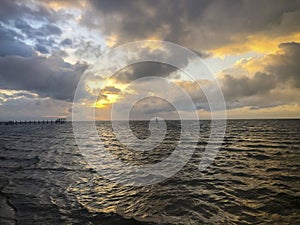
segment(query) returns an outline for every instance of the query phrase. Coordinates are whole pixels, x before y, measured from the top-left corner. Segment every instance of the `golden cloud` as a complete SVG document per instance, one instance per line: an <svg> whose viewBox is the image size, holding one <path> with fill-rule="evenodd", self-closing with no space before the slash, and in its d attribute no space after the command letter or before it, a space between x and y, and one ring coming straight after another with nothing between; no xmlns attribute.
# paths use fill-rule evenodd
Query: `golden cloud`
<svg viewBox="0 0 300 225"><path fill-rule="evenodd" d="M293 41L296 42L300 42L300 33L294 33L292 34L285 35L278 37L266 36L265 34L251 35L247 36L246 38L236 37L232 39L232 43L214 49L209 51L212 54L216 57L220 57L222 58L227 55L235 55L244 53L249 52L255 52L265 54L269 54L278 51L278 46L280 43Z"/></svg>

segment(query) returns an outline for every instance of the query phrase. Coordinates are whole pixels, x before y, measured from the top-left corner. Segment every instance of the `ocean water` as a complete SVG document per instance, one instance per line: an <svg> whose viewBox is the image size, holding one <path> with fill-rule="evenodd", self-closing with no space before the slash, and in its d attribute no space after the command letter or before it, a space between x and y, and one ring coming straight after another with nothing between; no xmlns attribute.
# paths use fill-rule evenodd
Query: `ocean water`
<svg viewBox="0 0 300 225"><path fill-rule="evenodd" d="M196 149L192 157L182 169L172 177L157 184L139 187L122 185L105 179L92 168L84 159L75 142L71 123L58 125L52 124L0 125L0 224L115 224L257 224L300 224L300 120L228 120L223 144L213 163L204 171L199 171L198 167L210 130L210 121L202 121ZM119 142L113 133L110 122L97 122L97 129L102 138L105 149L124 162L135 164L150 164L158 162L169 156L180 141L180 123L176 121L167 121L167 133L165 139L154 151L144 152L132 152ZM148 121L131 121L130 127L139 139L149 138Z"/></svg>

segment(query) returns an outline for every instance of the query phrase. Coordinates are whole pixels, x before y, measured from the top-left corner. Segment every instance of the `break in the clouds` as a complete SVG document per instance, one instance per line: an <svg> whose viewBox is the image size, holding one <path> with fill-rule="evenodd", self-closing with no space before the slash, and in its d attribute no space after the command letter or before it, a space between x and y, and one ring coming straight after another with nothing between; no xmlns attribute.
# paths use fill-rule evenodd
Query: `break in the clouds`
<svg viewBox="0 0 300 225"><path fill-rule="evenodd" d="M73 1L45 0L41 1L31 0L20 1L14 0L2 0L0 10L0 104L1 118L16 117L20 118L24 115L40 117L52 114L68 113L78 82L90 65L94 63L99 56L118 45L143 39L171 41L190 49L200 56L214 72L223 92L230 115L231 110L237 118L239 109L246 117L253 117L264 109L268 109L271 114L266 116L295 117L300 111L299 101L300 75L299 61L300 53L300 28L298 22L300 18L300 2L296 0L280 0L275 3L265 0L242 1L226 0L199 1L195 0L173 1L144 0L140 1L79 0ZM114 79L103 88L101 94L97 92L104 81L101 74L90 74L84 94L85 103L90 106L89 95L99 95L100 107L107 111L115 101L125 101L122 91L127 84L141 78L159 76L167 79L185 89L190 95L200 113L209 111L209 106L200 88L174 67L160 63L146 62L128 66L114 75ZM138 118L147 114L147 118L156 114L171 115L174 109L164 101L150 98L147 102L140 102L134 109ZM140 50L143 54L161 54L160 46L150 46L137 50L137 57ZM179 95L170 89L172 99L182 105L181 110L189 112L189 108ZM141 91L144 84L140 82L140 88L136 87L131 94ZM187 59L180 62L183 67L189 65L190 61ZM292 107L295 113L291 114L283 111ZM209 85L208 81L198 79L203 85ZM164 91L157 82L157 91ZM30 104L34 110L26 110ZM176 57L176 53L169 56ZM214 87L210 87L213 93Z"/></svg>

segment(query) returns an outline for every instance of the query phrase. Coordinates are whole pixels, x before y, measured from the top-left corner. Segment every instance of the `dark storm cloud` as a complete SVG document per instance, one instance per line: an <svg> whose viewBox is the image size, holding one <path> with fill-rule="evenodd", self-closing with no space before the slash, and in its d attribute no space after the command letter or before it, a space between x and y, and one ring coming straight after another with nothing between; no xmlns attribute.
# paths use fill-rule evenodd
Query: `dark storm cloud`
<svg viewBox="0 0 300 225"><path fill-rule="evenodd" d="M58 27L54 25L46 24L38 28L31 28L33 27L28 28L24 29L26 28L21 29L21 30L27 37L31 39L35 39L43 37L54 36L58 36L62 34L62 30Z"/></svg>
<svg viewBox="0 0 300 225"><path fill-rule="evenodd" d="M47 25L43 26L40 28L42 33L45 35L60 35L62 34L62 30L58 27L54 25L49 24L45 24Z"/></svg>
<svg viewBox="0 0 300 225"><path fill-rule="evenodd" d="M75 90L83 72L84 72L88 65L78 63L74 65L65 62L60 58L49 58L49 59L40 57L26 58L15 56L8 57L0 58L0 88L5 89L20 90L24 90L35 93L42 97L48 97L61 100L72 101Z"/></svg>
<svg viewBox="0 0 300 225"><path fill-rule="evenodd" d="M256 0L252 1L244 0L239 1L231 0L227 1L223 0L215 0L209 1L199 0L173 1L169 0L161 1L158 0L152 1L145 0L141 1L117 1L104 0L102 1L90 0L91 6L82 20L85 25L100 29L104 35L109 36L113 34L119 38L117 44L149 38L156 36L160 39L176 42L197 50L208 49L230 43L234 40L244 40L248 35L260 32L274 36L289 32L300 31L298 24L300 17L300 2L296 0L287 1L283 0L276 1L276 4L270 5L270 1L264 0Z"/></svg>
<svg viewBox="0 0 300 225"><path fill-rule="evenodd" d="M37 93L40 97L48 97L61 100L71 101L78 82L82 73L86 69L86 65L79 64L73 65L66 63L61 59L57 57L45 58L36 56L32 47L25 43L31 43L37 51L46 54L51 52L51 50L59 45L64 46L72 45L72 39L66 39L62 41L59 37L63 31L57 26L53 24L61 18L59 14L43 5L39 2L29 1L20 1L2 0L0 8L0 24L4 25L2 31L0 38L0 56L4 56L0 60L0 88L15 90L25 90L33 93ZM6 96L10 99L21 97L29 98L29 95L25 96L18 93L14 95ZM106 89L106 93L116 93L120 90L111 88ZM25 99L12 101L19 104ZM9 107L8 113L16 108Z"/></svg>
<svg viewBox="0 0 300 225"><path fill-rule="evenodd" d="M18 18L24 20L22 19L27 19L36 20L40 22L54 22L61 18L61 15L53 10L52 10L41 4L35 4L34 2L30 1L5 0L1 0L0 15L0 20L4 22L8 22L16 20Z"/></svg>
<svg viewBox="0 0 300 225"><path fill-rule="evenodd" d="M49 24L44 24L39 27L34 28L31 26L25 21L18 19L15 22L14 27L19 29L22 34L28 39L35 40L33 41L37 42L36 49L42 53L49 53L45 46L47 46L51 48L59 44L52 38L54 37L58 37L62 34L62 30L57 26Z"/></svg>
<svg viewBox="0 0 300 225"><path fill-rule="evenodd" d="M10 29L4 27L0 25L0 56L19 55L24 57L28 57L33 55L34 53L33 49L22 41L19 39L23 39L25 38L21 35Z"/></svg>
<svg viewBox="0 0 300 225"><path fill-rule="evenodd" d="M126 83L142 78L148 77L150 78L155 76L160 77L168 77L171 75L174 77L179 75L175 73L179 68L183 68L189 65L189 63L197 57L196 53L194 54L187 51L183 52L181 48L172 48L172 45L166 45L162 44L159 49L153 49L149 47L141 47L137 49L133 48L129 48L127 51L134 55L133 58L138 62L140 58L147 59L146 61L142 62L135 63L128 66L117 72L114 76L115 79L121 82ZM164 63L162 62L169 62L174 65ZM148 43L151 47L151 42Z"/></svg>
<svg viewBox="0 0 300 225"><path fill-rule="evenodd" d="M46 54L50 53L49 52L48 50L45 46L38 44L35 46L35 49L41 53Z"/></svg>
<svg viewBox="0 0 300 225"><path fill-rule="evenodd" d="M54 39L51 37L43 38L43 37L41 38L37 37L36 40L36 42L40 44L41 45L47 46L50 47L56 46L57 44L55 40L56 39Z"/></svg>
<svg viewBox="0 0 300 225"><path fill-rule="evenodd" d="M44 24L37 28L34 28L25 21L21 19L17 19L14 23L14 27L20 29L24 35L25 34L28 38L35 38L53 36L58 36L62 34L62 30L57 26L50 24Z"/></svg>
<svg viewBox="0 0 300 225"><path fill-rule="evenodd" d="M226 74L222 81L223 91L223 92L227 99L246 96L251 96L259 94L262 94L276 87L276 81L272 75L268 75L264 73L258 72L251 78L245 76L235 77Z"/></svg>
<svg viewBox="0 0 300 225"><path fill-rule="evenodd" d="M15 27L21 30L26 30L24 31L28 30L28 31L32 30L32 28L27 22L20 19L18 19L14 21L14 27Z"/></svg>
<svg viewBox="0 0 300 225"><path fill-rule="evenodd" d="M69 46L73 44L71 43L73 43L71 39L67 38L63 40L60 44L63 46Z"/></svg>
<svg viewBox="0 0 300 225"><path fill-rule="evenodd" d="M122 1L118 2L106 1L91 1L91 11L87 11L85 16L83 17L82 21L85 25L100 28L103 33L108 36L114 34L123 39L119 40L117 44L137 40L149 38L151 36L156 33L164 33L165 39L174 41L174 38L168 38L168 36L181 37L180 33L184 33L184 29L182 29L182 25L178 16L174 16L179 10L178 2L174 2L171 5L169 1L141 1L137 2L131 1ZM177 24L177 28L171 27L169 30L170 23ZM94 17L87 16L92 12ZM97 9L94 12L93 9Z"/></svg>
<svg viewBox="0 0 300 225"><path fill-rule="evenodd" d="M26 57L32 56L34 53L33 48L29 46L24 43L23 42L12 39L13 40L0 40L0 56L4 56L17 55L21 56Z"/></svg>
<svg viewBox="0 0 300 225"><path fill-rule="evenodd" d="M50 53L52 49L57 47L59 43L55 40L63 33L60 27L54 24L68 16L63 12L55 11L47 7L42 2L26 1L2 0L0 7L0 25L6 28L8 32L8 28L15 32L14 36L9 40L1 40L1 45L6 46L5 52L1 55L14 55L13 53L16 52L15 55L30 56L29 48L23 43L25 39L34 42L35 48L42 53ZM21 49L22 47L21 53L14 49ZM35 27L31 24L36 24Z"/></svg>
<svg viewBox="0 0 300 225"><path fill-rule="evenodd" d="M59 35L62 33L61 29L56 26L47 24L42 25L41 27L37 29L32 27L25 21L18 19L16 19L14 23L15 27L14 28L10 27L0 23L0 56L9 56L16 55L26 57L30 57L34 55L34 49L43 54L48 54L50 53L49 49L52 49L56 44L55 40L51 37ZM30 46L24 42L28 38L36 42L34 48ZM16 28L20 30L17 32Z"/></svg>
<svg viewBox="0 0 300 225"><path fill-rule="evenodd" d="M127 83L143 77L149 77L153 76L166 77L176 70L176 68L166 64L155 62L143 62L141 63L137 63L126 67L114 75L114 78L121 82Z"/></svg>
<svg viewBox="0 0 300 225"><path fill-rule="evenodd" d="M266 66L266 71L274 76L274 79L280 84L285 83L287 82L290 86L298 88L300 88L300 65L299 61L300 57L300 43L290 42L292 43L283 43L279 45L279 48L283 50L285 52L282 54L271 55L270 57L273 63L269 65Z"/></svg>

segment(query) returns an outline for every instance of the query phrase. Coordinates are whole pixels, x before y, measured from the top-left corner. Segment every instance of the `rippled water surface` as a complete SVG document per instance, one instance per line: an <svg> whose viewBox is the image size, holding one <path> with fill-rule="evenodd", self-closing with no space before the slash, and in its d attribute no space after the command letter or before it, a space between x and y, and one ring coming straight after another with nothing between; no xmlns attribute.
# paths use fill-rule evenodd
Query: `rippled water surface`
<svg viewBox="0 0 300 225"><path fill-rule="evenodd" d="M201 128L195 153L183 169L174 176L154 185L138 187L120 185L105 179L86 163L76 145L71 124L0 125L0 224L168 224L300 224L300 120L232 120L227 122L227 129L223 144L214 162L206 171L200 172L198 167L210 130L210 121L200 121ZM180 123L176 121L167 121L167 134L164 140L153 152L134 152L127 149L114 137L110 122L98 122L97 126L105 148L124 162L140 165L159 162L170 155L180 140ZM129 124L137 137L146 140L149 135L148 122L136 121ZM186 143L187 149L190 143Z"/></svg>

